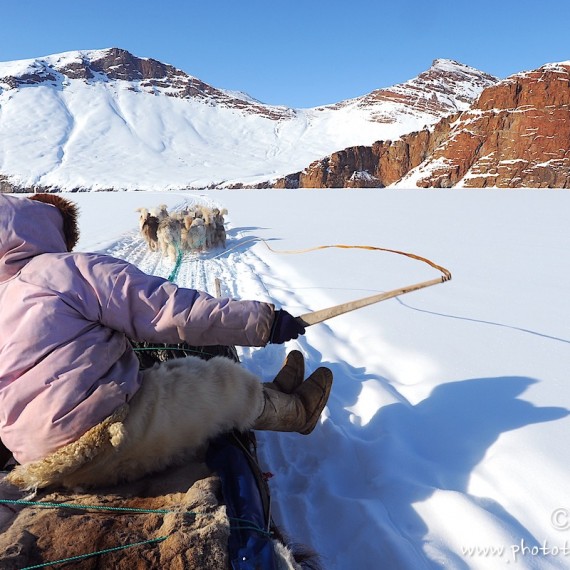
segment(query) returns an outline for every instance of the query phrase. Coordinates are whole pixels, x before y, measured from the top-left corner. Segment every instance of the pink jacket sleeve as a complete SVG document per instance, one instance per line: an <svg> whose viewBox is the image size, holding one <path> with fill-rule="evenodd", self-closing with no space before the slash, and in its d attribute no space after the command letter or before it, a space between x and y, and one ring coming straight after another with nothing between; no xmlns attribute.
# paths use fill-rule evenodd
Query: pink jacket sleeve
<svg viewBox="0 0 570 570"><path fill-rule="evenodd" d="M187 342L194 345L213 345L217 344L247 346L264 346L268 341L274 317L274 308L272 304L256 301L243 301L228 299L217 299L204 292L180 287L162 278L145 274L133 265L108 256L96 256L96 263L90 267L89 277L99 298L101 323L115 330L121 331L134 340L167 343Z"/></svg>

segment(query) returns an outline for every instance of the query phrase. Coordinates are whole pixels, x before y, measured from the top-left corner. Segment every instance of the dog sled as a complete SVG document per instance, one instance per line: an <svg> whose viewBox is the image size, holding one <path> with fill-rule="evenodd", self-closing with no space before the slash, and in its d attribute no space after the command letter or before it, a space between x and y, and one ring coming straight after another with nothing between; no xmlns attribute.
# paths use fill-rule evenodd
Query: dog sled
<svg viewBox="0 0 570 570"><path fill-rule="evenodd" d="M4 570L47 568L70 568L88 570L98 568L135 569L271 570L313 568L318 566L314 555L290 548L271 515L271 500L267 476L259 466L255 434L251 431L227 433L212 441L201 456L184 464L130 483L95 489L88 492L78 489L71 493L62 489L39 491L31 497L4 483L0 483L0 567ZM234 346L196 347L185 345L154 347L134 343L143 369L164 360L192 355L206 359L222 356L240 362ZM8 469L12 460L1 465Z"/></svg>

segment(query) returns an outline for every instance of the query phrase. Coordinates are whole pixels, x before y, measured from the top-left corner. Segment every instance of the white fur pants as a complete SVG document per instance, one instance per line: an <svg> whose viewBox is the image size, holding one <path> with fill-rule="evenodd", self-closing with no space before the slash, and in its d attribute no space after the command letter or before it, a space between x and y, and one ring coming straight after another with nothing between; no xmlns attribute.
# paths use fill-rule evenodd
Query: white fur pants
<svg viewBox="0 0 570 570"><path fill-rule="evenodd" d="M250 429L263 408L262 386L258 378L238 364L224 357L216 357L208 361L195 357L187 357L170 360L144 371L142 385L129 404L130 410L124 422L119 444L102 452L86 465L64 479L65 486L112 484L120 480L132 480L177 462L189 456L209 440L217 435L235 428L241 430Z"/></svg>

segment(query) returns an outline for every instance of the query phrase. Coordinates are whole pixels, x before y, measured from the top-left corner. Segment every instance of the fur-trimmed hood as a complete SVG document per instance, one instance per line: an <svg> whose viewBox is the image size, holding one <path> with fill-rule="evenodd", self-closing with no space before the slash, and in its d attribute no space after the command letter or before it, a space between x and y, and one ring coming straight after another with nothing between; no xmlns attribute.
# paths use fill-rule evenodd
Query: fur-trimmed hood
<svg viewBox="0 0 570 570"><path fill-rule="evenodd" d="M59 211L63 219L63 232L66 243L67 251L72 251L76 245L79 239L78 216L78 208L76 204L56 194L39 193L41 194L35 194L28 199L55 206Z"/></svg>
<svg viewBox="0 0 570 570"><path fill-rule="evenodd" d="M75 244L78 237L77 222L77 209L72 203L57 196L51 195L35 195L32 200L10 196L2 194L0 198L0 282L6 281L18 273L33 257L45 253L59 253L69 251Z"/></svg>

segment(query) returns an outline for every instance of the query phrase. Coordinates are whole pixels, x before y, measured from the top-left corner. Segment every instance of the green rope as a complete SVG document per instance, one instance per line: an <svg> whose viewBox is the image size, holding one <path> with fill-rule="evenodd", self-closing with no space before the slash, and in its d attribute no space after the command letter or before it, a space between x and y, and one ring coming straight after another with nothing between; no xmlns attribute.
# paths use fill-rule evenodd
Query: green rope
<svg viewBox="0 0 570 570"><path fill-rule="evenodd" d="M229 521L240 523L234 526L230 526L230 530L236 529L237 530L249 530L257 532L259 534L268 538L273 538L274 534L273 532L262 529L247 519L243 519L228 517Z"/></svg>
<svg viewBox="0 0 570 570"><path fill-rule="evenodd" d="M180 249L178 245L176 245L177 257L174 268L173 269L171 273L167 279L172 282L174 282L174 281L178 275L180 268L182 262L183 254L182 250Z"/></svg>
<svg viewBox="0 0 570 570"><path fill-rule="evenodd" d="M147 544L157 543L165 540L170 536L168 535L139 542L124 545L110 548L90 553L79 555L44 563L24 567L22 570L30 570L60 564L81 560L91 557L97 556L122 550Z"/></svg>
<svg viewBox="0 0 570 570"><path fill-rule="evenodd" d="M173 513L178 511L163 509L147 509L128 507L116 507L101 505L86 505L66 503L38 502L34 501L16 500L0 499L0 504L5 504L31 506L35 506L45 508L65 508L83 510L104 510L114 512L141 513L152 514L164 514ZM195 515L199 515L200 513L189 512L189 514Z"/></svg>
<svg viewBox="0 0 570 570"><path fill-rule="evenodd" d="M179 513L180 511L168 509L150 509L127 507L116 507L101 505L85 505L69 503L60 503L18 500L0 499L0 504L13 505L20 505L47 508L65 508L83 510L101 510L113 512L118 512L146 514L158 514ZM59 564L82 560L91 557L98 556L147 544L153 544L166 540L171 535L166 535L161 537L114 547L53 561L25 567L21 570L31 570ZM228 517L228 520L237 524L237 526L231 526L230 529L247 530L255 531L264 536L272 538L272 533L260 528L247 519ZM184 513L196 516L214 516L210 513L201 513L190 511Z"/></svg>
<svg viewBox="0 0 570 570"><path fill-rule="evenodd" d="M19 505L46 508L64 508L80 510L97 510L113 512L133 513L140 514L159 514L180 513L195 516L213 516L213 513L203 513L192 511L184 511L168 509L150 509L127 507L115 507L103 505L99 505L64 503L60 503L33 501L18 500L0 499L0 504L13 505ZM263 535L270 535L272 534L258 527L249 520L240 518L228 517L228 520L243 526L231 527L250 530L254 530Z"/></svg>

